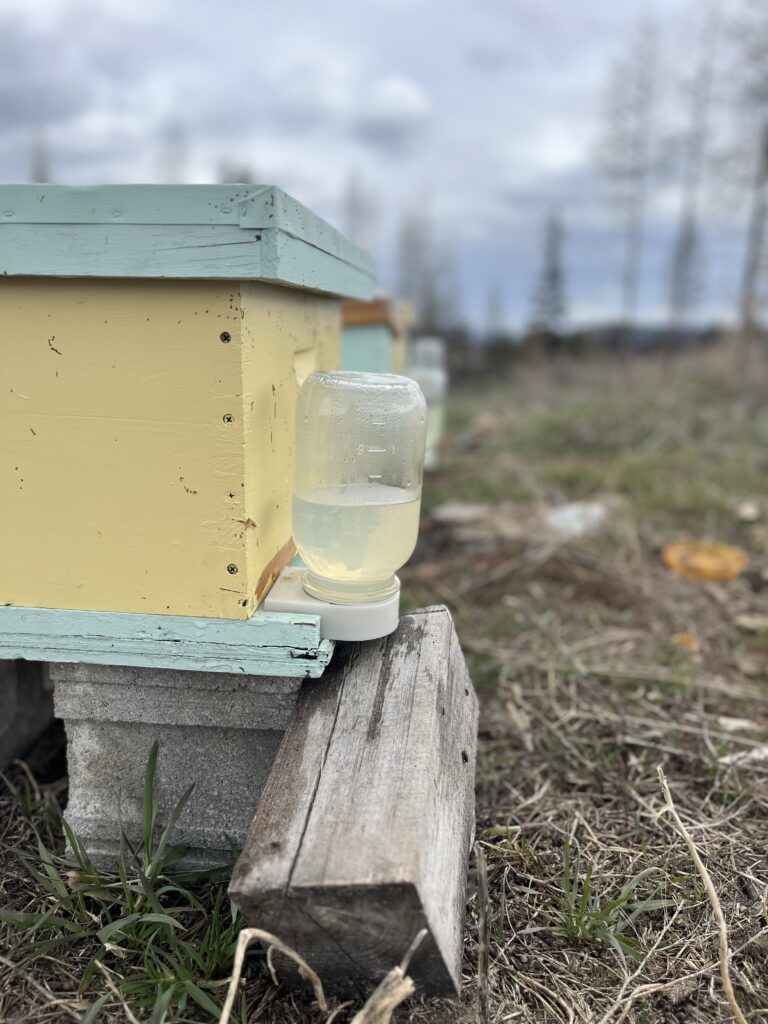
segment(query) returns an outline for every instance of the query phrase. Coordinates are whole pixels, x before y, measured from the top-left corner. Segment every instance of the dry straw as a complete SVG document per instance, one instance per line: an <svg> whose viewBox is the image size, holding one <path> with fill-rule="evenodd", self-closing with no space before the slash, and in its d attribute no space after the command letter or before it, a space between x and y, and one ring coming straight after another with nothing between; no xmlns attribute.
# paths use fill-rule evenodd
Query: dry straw
<svg viewBox="0 0 768 1024"><path fill-rule="evenodd" d="M256 928L245 928L239 934L232 973L225 1003L218 1024L228 1024L239 986L245 954L251 941L259 940L268 946L267 961L274 983L279 984L272 961L273 950L277 950L294 961L298 966L300 975L312 984L317 1004L322 1012L328 1014L329 1008L320 977L298 953L273 934ZM427 929L422 929L416 936L406 952L400 964L388 973L353 1019L351 1024L389 1024L395 1008L414 993L414 981L406 974L412 958L427 934ZM337 1006L326 1020L326 1024L330 1024L342 1008Z"/></svg>
<svg viewBox="0 0 768 1024"><path fill-rule="evenodd" d="M663 769L659 765L658 775L666 804L675 823L687 846L693 861L700 876L712 906L719 933L719 950L720 972L723 986L729 1005L738 1024L748 1024L738 1003L731 983L729 963L730 955L727 926L720 902L711 877L677 811Z"/></svg>

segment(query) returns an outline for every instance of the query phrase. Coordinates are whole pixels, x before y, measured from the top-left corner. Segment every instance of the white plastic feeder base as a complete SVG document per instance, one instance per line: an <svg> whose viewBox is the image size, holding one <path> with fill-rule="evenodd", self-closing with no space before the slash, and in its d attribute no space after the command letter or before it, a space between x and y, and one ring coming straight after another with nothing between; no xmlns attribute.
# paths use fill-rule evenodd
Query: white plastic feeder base
<svg viewBox="0 0 768 1024"><path fill-rule="evenodd" d="M264 611L271 612L305 613L321 617L321 638L342 641L362 641L376 639L390 634L396 629L399 621L400 584L397 578L397 590L391 597L382 602L362 604L331 604L307 594L302 585L303 567L289 566L282 571L263 603Z"/></svg>

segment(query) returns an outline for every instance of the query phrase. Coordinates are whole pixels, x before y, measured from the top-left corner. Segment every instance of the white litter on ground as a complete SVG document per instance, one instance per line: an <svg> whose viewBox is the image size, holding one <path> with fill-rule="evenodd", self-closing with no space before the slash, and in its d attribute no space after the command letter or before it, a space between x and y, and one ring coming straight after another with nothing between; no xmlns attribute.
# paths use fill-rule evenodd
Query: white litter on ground
<svg viewBox="0 0 768 1024"><path fill-rule="evenodd" d="M596 501L574 502L561 505L548 510L545 514L544 519L546 526L562 540L570 540L593 533L600 529L607 519L609 510L604 502Z"/></svg>

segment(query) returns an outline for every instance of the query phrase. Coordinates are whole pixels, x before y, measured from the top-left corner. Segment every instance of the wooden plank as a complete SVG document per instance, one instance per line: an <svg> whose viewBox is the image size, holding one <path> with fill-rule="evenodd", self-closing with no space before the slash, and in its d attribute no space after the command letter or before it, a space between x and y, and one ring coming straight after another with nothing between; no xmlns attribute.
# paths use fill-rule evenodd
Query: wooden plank
<svg viewBox="0 0 768 1024"><path fill-rule="evenodd" d="M49 185L0 185L0 273L8 276L206 278L237 280L263 280L345 296L367 299L373 292L373 264L369 254L275 186L102 186L83 188Z"/></svg>
<svg viewBox="0 0 768 1024"><path fill-rule="evenodd" d="M423 991L440 995L458 989L462 953L466 868L473 831L477 701L447 608L435 607L404 616L396 633L380 641L346 645L320 685L304 684L292 724L284 738L231 883L230 893L250 924L267 929L298 950L331 990L344 994L364 995L397 963L421 926L430 930L412 964L411 973ZM298 982L286 964L288 981Z"/></svg>
<svg viewBox="0 0 768 1024"><path fill-rule="evenodd" d="M269 190L269 186L245 185L160 185L134 184L124 185L66 186L43 184L0 184L0 220L13 223L64 224L107 224L114 223L150 225L239 225L242 201ZM269 225L254 222L253 227Z"/></svg>
<svg viewBox="0 0 768 1024"><path fill-rule="evenodd" d="M348 260L307 244L305 240L283 231L261 231L262 247L261 279L269 280L344 297L368 298L372 291L372 267Z"/></svg>
<svg viewBox="0 0 768 1024"><path fill-rule="evenodd" d="M342 326L381 324L386 325L393 336L401 333L397 312L394 303L389 298L379 297L367 302L353 299L344 300L342 304Z"/></svg>
<svg viewBox="0 0 768 1024"><path fill-rule="evenodd" d="M243 280L262 278L261 243L265 233L241 231L235 224L215 229L210 227L118 224L114 225L25 224L7 223L0 220L0 274L7 276L125 278L185 278ZM267 276L274 278L275 270Z"/></svg>
<svg viewBox="0 0 768 1024"><path fill-rule="evenodd" d="M316 616L258 612L249 620L230 620L194 617L72 611L57 609L0 607L0 658L145 668L174 669L316 679L329 663L334 647L334 642L320 639L320 619Z"/></svg>

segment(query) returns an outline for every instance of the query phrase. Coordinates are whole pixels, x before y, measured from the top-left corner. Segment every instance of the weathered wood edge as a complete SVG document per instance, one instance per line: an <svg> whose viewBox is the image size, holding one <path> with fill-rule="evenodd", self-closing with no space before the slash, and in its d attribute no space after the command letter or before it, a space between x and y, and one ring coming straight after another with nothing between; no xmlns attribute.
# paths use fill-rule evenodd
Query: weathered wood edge
<svg viewBox="0 0 768 1024"><path fill-rule="evenodd" d="M379 297L366 301L351 299L344 300L342 304L342 328L353 327L366 327L383 325L387 327L392 336L397 336L402 332L396 308L391 299L384 297Z"/></svg>
<svg viewBox="0 0 768 1024"><path fill-rule="evenodd" d="M279 921L290 932L292 922L304 918L323 930L314 917L318 910L313 901L317 886L295 877L321 779L334 737L347 677L354 672L357 651L364 645L344 645L342 661L320 687L304 683L294 715L294 729L290 726L284 736L241 855L232 876L229 893L240 909L279 933ZM459 877L443 921L425 918L421 906L433 908L449 897L441 890L441 879L429 879L439 857L427 848L422 863L412 874L383 878L359 888L387 906L398 899L414 933L423 925L436 926L412 963L424 991L444 995L450 985L457 993L463 949L461 933L445 925L453 913L463 916L467 875ZM448 610L442 606L432 606L409 615L440 614L448 619L446 671L457 673L457 685L470 700L470 716L475 724L463 740L462 759L475 764L477 734L477 700ZM468 855L474 833L474 792L470 783L454 816L464 824L461 847ZM346 901L355 884L351 877L349 881L324 884L321 896L327 901L335 885L346 895L335 911L351 921L353 914ZM284 783L287 778L300 777L303 771L314 778L297 791ZM279 842L268 826L281 821ZM351 994L355 985L345 981L343 994ZM292 968L286 963L289 980L296 982ZM307 730L302 737L297 735L296 728ZM311 760L305 759L307 749L313 751ZM292 865L286 875L285 863Z"/></svg>
<svg viewBox="0 0 768 1024"><path fill-rule="evenodd" d="M7 606L0 608L0 659L10 659L174 669L301 678L319 678L328 664L334 649L334 642L320 638L320 620L319 616L256 612L249 620L231 620L196 617L29 608Z"/></svg>

